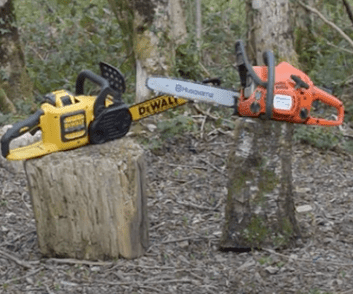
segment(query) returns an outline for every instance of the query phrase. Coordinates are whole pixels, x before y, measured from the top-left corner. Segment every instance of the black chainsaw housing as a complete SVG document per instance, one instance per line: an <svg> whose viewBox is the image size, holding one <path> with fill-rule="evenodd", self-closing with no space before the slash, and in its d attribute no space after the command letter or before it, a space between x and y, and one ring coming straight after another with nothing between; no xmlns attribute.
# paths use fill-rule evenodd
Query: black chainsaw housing
<svg viewBox="0 0 353 294"><path fill-rule="evenodd" d="M124 136L129 130L132 120L131 115L128 108L124 103L120 105L112 105L104 109L91 123L89 127L89 137L90 143L95 144L101 144L106 142L112 140L118 139Z"/></svg>

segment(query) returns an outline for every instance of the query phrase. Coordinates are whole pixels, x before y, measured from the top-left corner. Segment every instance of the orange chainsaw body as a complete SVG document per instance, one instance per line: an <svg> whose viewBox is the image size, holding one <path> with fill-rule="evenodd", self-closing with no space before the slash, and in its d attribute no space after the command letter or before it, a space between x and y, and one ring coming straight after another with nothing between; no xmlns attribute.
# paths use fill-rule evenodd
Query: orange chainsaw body
<svg viewBox="0 0 353 294"><path fill-rule="evenodd" d="M344 112L343 103L334 96L315 86L308 76L303 72L286 62L282 62L275 67L275 79L273 97L273 106L272 119L281 121L285 121L295 123L302 123L310 125L335 126L343 124ZM240 116L258 117L266 112L266 88L258 85L247 99L244 94L244 89L241 89L240 96L238 103L238 112ZM318 118L310 116L312 104L316 99L328 105L337 109L337 120L329 120L322 118ZM254 71L262 81L266 81L268 70L266 66L253 66ZM300 87L292 78L293 75L300 78L300 80L306 84L306 87Z"/></svg>

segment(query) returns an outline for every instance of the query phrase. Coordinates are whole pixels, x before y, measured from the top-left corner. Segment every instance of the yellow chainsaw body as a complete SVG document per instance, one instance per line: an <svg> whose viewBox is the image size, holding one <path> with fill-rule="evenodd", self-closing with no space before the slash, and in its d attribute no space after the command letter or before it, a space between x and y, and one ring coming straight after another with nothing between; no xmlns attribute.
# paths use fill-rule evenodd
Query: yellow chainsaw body
<svg viewBox="0 0 353 294"><path fill-rule="evenodd" d="M185 104L188 100L163 95L129 107L122 101L122 95L125 91L125 79L118 69L101 61L100 65L101 71L100 76L88 70L81 71L76 80L76 89L74 95L65 90L55 91L44 96L44 100L40 108L28 118L13 125L1 138L1 155L9 160L24 160L39 157L50 153L72 149L89 144L99 144L125 136L128 132L132 121L136 121L181 105ZM42 132L42 137L40 141L33 144L22 147L11 149L10 145L11 141L29 132L33 135L39 128ZM84 95L84 83L86 79L101 87L98 96Z"/></svg>
<svg viewBox="0 0 353 294"><path fill-rule="evenodd" d="M94 96L74 96L70 93L64 90L60 90L51 93L55 96L55 105L48 103L43 103L40 108L45 112L40 117L38 126L42 132L42 140L30 145L11 150L7 157L10 160L22 160L42 156L56 151L72 149L85 145L89 143L88 130L89 125L93 118L93 107L96 97ZM64 105L62 97L70 101L68 105ZM105 102L107 106L112 103L108 98Z"/></svg>

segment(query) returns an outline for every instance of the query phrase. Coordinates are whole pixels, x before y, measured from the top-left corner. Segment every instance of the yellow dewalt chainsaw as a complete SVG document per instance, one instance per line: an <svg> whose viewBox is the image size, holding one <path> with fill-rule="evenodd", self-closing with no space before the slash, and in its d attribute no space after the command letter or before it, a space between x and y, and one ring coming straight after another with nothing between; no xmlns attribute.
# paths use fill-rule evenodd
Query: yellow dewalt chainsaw
<svg viewBox="0 0 353 294"><path fill-rule="evenodd" d="M1 137L1 146L2 156L10 160L23 160L42 156L57 151L72 149L88 144L99 144L123 137L129 130L132 121L136 121L154 114L185 104L188 100L180 99L169 96L160 96L129 107L122 100L122 95L125 91L125 79L118 69L108 64L100 62L101 76L97 75L89 70L82 71L78 76L76 82L76 91L75 95L65 90L58 90L44 96L44 100L39 110L25 120L15 124ZM42 132L42 140L33 144L10 150L10 141L30 131L32 135L40 128ZM100 93L96 96L84 96L84 83L86 79L100 86Z"/></svg>

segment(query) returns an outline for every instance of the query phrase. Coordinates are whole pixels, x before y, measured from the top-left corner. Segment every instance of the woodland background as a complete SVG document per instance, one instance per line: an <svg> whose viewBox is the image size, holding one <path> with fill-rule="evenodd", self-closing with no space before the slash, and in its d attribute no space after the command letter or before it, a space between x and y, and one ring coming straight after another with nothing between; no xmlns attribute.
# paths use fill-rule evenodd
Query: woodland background
<svg viewBox="0 0 353 294"><path fill-rule="evenodd" d="M296 51L299 55L300 69L306 72L316 85L331 89L344 102L346 111L345 122L342 127L327 128L296 125L293 152L293 181L295 189L295 207L311 205L312 211L297 214L303 237L298 247L281 251L221 252L218 247L224 220L227 179L226 163L230 146L234 145L234 123L229 111L216 107L201 105L197 113L190 107L183 107L135 124L133 131L146 150L148 208L151 245L144 257L134 260L82 261L67 259L43 258L37 244L35 223L24 175L12 173L0 165L0 293L235 293L284 293L315 294L352 293L353 285L353 208L351 198L353 186L352 168L353 136L352 127L353 113L352 93L353 87L353 48L338 32L313 13L302 21L308 24L305 31L294 27ZM99 61L105 61L119 68L126 77L127 90L123 98L128 105L135 102L135 68L126 52L124 37L107 1L99 0L14 0L18 27L28 72L34 86L27 99L16 101L17 114L0 113L0 126L24 119L39 107L43 95L54 90L64 88L73 92L77 75L83 68L99 73ZM245 0L202 0L202 37L201 50L197 49L196 37L195 0L183 0L188 32L187 42L177 48L172 75L201 81L205 77L220 77L224 88L239 88L239 78L235 67L234 44L237 39L247 40ZM353 26L343 2L353 5L353 1L309 0L311 4L328 20L335 24L353 39ZM5 72L0 72L0 79L7 80ZM89 91L95 93L93 86Z"/></svg>
<svg viewBox="0 0 353 294"><path fill-rule="evenodd" d="M127 90L124 96L125 102L131 105L134 101L135 89L135 66L127 55L123 36L117 20L107 1L95 0L77 0L73 1L57 0L16 0L14 4L18 27L25 57L26 66L30 77L34 84L34 93L29 93L28 97L34 97L36 105L33 105L33 99L15 101L18 114L0 114L0 125L10 123L22 119L39 107L43 95L54 90L62 88L73 91L77 74L85 68L99 73L99 61L105 61L119 68L126 78ZM247 30L245 8L245 0L202 0L202 39L200 51L197 47L196 36L196 9L195 0L183 0L188 32L187 43L178 46L172 70L173 76L186 76L197 81L207 77L221 77L223 87L236 89L239 85L239 78L235 67L234 44L237 39L247 40ZM305 14L308 18L301 21L308 24L305 31L299 28L293 28L295 37L295 49L299 56L300 68L309 75L316 85L331 89L335 95L341 98L342 93L346 111L345 121L350 122L353 118L353 104L349 98L353 81L353 48L339 33L316 15L317 14ZM334 128L320 129L297 126L294 139L322 148L333 148L338 145L348 151L353 151L353 144L343 138L342 132ZM315 7L328 20L334 23L351 38L353 38L353 23L343 3L345 2L352 7L353 1L314 0ZM177 110L168 114L168 118L179 116L181 111ZM0 78L6 80L6 74L0 71Z"/></svg>

